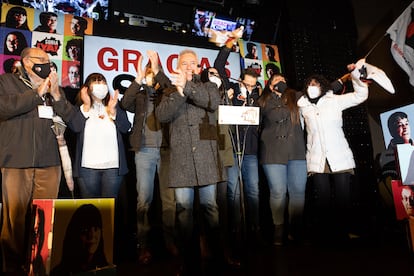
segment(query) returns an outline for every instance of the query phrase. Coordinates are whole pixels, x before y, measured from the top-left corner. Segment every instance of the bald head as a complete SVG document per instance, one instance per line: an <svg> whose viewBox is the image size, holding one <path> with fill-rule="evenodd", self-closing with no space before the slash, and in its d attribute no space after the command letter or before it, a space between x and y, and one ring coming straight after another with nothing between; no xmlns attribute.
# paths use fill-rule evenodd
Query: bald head
<svg viewBox="0 0 414 276"><path fill-rule="evenodd" d="M34 64L50 64L50 62L49 55L43 50L39 48L26 48L22 51L21 56L21 58L22 64L29 77L31 81L35 88L39 84L44 81L44 80L34 73L32 68Z"/></svg>
<svg viewBox="0 0 414 276"><path fill-rule="evenodd" d="M21 55L21 59L23 60L26 58L32 57L33 58L38 58L42 60L43 62L40 63L46 63L50 62L48 54L43 50L39 48L35 47L31 48L26 48L22 50Z"/></svg>

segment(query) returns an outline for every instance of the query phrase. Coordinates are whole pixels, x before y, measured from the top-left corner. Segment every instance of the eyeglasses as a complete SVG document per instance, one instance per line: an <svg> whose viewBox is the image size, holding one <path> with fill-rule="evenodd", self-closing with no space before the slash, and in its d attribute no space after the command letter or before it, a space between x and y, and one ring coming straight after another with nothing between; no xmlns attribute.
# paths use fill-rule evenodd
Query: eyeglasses
<svg viewBox="0 0 414 276"><path fill-rule="evenodd" d="M257 85L256 84L254 85L247 84L243 82L242 83L245 87L249 89L249 88L252 89L257 88Z"/></svg>

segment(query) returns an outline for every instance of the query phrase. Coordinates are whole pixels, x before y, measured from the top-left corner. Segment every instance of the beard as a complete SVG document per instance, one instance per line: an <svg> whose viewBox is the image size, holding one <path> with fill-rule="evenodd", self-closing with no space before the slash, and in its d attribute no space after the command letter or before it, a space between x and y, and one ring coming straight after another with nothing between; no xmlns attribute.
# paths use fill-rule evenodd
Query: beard
<svg viewBox="0 0 414 276"><path fill-rule="evenodd" d="M35 89L39 87L44 81L45 80L39 77L39 76L32 72L32 70L27 70L26 68L26 71L32 85L32 88Z"/></svg>

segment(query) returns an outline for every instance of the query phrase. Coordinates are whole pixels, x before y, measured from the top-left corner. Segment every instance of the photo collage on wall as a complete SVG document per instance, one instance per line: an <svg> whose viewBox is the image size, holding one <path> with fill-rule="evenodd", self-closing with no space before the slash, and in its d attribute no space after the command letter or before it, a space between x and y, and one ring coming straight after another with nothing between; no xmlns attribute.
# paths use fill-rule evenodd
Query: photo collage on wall
<svg viewBox="0 0 414 276"><path fill-rule="evenodd" d="M238 45L241 59L241 65L242 69L249 68L254 68L257 72L259 76L258 80L264 88L267 82L274 73L282 73L281 65L278 48L276 45L264 44L250 41L240 40Z"/></svg>
<svg viewBox="0 0 414 276"><path fill-rule="evenodd" d="M397 220L402 220L414 217L414 145L411 136L411 124L410 119L414 117L414 103L387 111L380 114L381 123L384 139L385 151L381 153L380 164L383 170L389 170L393 169L396 171L395 178L392 182L392 190Z"/></svg>
<svg viewBox="0 0 414 276"><path fill-rule="evenodd" d="M27 47L37 47L42 49L47 52L50 58L52 69L56 70L59 76L59 83L62 87L79 88L81 83L81 77L83 57L83 43L84 35L91 35L93 32L93 18L82 17L56 12L49 12L21 6L3 3L1 17L0 38L2 42L0 52L0 61L2 65L0 68L0 74L13 72L19 63L21 51Z"/></svg>

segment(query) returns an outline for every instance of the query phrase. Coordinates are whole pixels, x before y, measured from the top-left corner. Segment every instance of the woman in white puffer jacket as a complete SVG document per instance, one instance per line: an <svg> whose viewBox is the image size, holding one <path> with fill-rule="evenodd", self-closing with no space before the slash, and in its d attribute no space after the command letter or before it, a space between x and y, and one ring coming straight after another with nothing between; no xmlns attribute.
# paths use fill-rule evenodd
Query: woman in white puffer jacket
<svg viewBox="0 0 414 276"><path fill-rule="evenodd" d="M333 93L329 81L321 75L314 75L305 80L304 94L297 102L304 120L307 134L306 156L308 173L312 176L313 188L313 210L317 213L313 216L319 220L313 222L317 227L316 232L320 237L346 238L348 224L349 210L351 198L350 185L355 163L353 155L342 128L343 124L342 112L346 109L357 105L365 101L368 97L368 85L359 79L359 72L355 65L351 65L352 84L355 92L338 95Z"/></svg>

